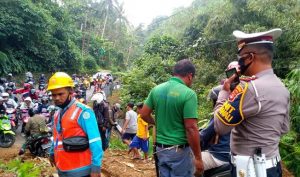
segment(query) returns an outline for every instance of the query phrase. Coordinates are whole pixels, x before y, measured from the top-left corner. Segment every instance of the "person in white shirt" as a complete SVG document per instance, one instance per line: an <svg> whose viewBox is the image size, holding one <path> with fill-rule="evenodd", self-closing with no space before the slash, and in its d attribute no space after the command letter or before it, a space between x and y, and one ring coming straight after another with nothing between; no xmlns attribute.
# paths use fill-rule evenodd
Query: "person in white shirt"
<svg viewBox="0 0 300 177"><path fill-rule="evenodd" d="M127 144L129 146L131 142L131 140L135 137L137 129L137 113L133 110L134 104L135 103L129 102L127 105L127 110L124 124L122 130L122 139L123 143Z"/></svg>

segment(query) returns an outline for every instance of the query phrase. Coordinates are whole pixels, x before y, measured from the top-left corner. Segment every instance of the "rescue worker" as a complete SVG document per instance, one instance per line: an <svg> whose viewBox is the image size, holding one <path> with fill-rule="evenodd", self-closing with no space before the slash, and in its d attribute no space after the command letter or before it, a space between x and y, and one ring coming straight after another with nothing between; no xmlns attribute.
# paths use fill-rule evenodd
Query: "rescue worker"
<svg viewBox="0 0 300 177"><path fill-rule="evenodd" d="M53 143L50 152L50 160L51 164L55 165L58 171L59 176L78 177L86 176L97 177L101 176L101 164L103 156L103 153L100 136L94 112L90 108L83 104L76 101L74 97L72 97L74 85L72 78L67 74L63 72L57 72L50 78L47 90L52 92L53 103L60 108L54 115L53 128Z"/></svg>
<svg viewBox="0 0 300 177"><path fill-rule="evenodd" d="M289 131L289 103L290 97L289 92L281 81L274 73L272 68L273 50L273 41L282 34L282 29L274 29L269 31L257 33L249 34L239 31L234 31L233 34L236 38L238 43L238 60L241 74L250 77L240 81L240 84L236 86L234 90L230 93L230 84L234 81L236 74L225 80L224 85L219 94L214 114L214 122L215 130L220 134L225 134L231 131L231 138L230 145L233 165L232 176L247 176L251 173L246 169L249 167L259 163L264 164L255 169L256 176L278 177L282 175L279 150L278 144L281 136ZM252 163L247 167L247 162Z"/></svg>
<svg viewBox="0 0 300 177"><path fill-rule="evenodd" d="M30 117L30 118L28 122L25 127L25 131L26 139L25 143L23 144L19 152L19 155L21 155L25 153L26 147L28 143L40 136L44 133L48 133L48 129L46 125L46 118L42 115L35 115L33 109L29 109L28 113Z"/></svg>

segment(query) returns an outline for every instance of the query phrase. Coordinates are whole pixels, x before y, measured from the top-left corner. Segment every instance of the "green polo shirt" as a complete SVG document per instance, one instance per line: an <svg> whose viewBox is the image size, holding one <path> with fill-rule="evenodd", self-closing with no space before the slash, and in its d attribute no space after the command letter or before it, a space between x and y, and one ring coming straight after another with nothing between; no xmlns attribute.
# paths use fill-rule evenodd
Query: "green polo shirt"
<svg viewBox="0 0 300 177"><path fill-rule="evenodd" d="M193 90L186 86L184 82L180 78L176 77L172 77L169 81L161 84L152 89L145 103L148 107L155 111L156 130L157 142L162 144L171 145L179 145L188 143L187 139L184 124L184 118L198 118L197 107L198 107L196 94Z"/></svg>

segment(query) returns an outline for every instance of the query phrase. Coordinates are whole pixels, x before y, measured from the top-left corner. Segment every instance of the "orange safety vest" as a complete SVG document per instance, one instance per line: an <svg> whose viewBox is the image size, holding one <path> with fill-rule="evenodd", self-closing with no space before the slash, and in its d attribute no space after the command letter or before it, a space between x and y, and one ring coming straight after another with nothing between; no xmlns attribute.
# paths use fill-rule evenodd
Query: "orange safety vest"
<svg viewBox="0 0 300 177"><path fill-rule="evenodd" d="M89 148L87 150L78 152L66 152L63 148L62 142L63 138L67 138L77 136L87 136L83 130L78 123L78 120L82 111L82 109L75 104L77 104L76 100L66 111L61 118L61 132L60 134L57 130L57 126L59 119L59 112L56 113L54 117L53 135L54 145L54 155L56 167L61 171L68 171L88 166L92 165L91 164L91 152Z"/></svg>

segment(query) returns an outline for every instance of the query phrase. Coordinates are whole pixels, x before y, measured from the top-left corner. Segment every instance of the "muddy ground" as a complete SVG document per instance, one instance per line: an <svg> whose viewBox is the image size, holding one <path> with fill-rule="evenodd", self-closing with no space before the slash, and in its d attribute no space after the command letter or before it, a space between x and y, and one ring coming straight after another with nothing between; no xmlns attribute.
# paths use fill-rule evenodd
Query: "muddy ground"
<svg viewBox="0 0 300 177"><path fill-rule="evenodd" d="M133 160L131 156L127 154L127 151L115 150L107 150L104 157L103 161L102 170L102 177L155 177L155 168L153 160L143 161L145 160ZM20 147L21 147L22 137L19 136L15 144L10 148L0 148L0 160L5 163L15 158L20 158L24 161L30 161L36 164L42 164L42 172L41 176L50 177L56 177L55 168L51 167L50 162L49 164L48 159L44 158L34 157L28 152L24 155L20 157L17 154ZM15 177L17 174L1 171L0 169L0 177ZM283 168L283 177L293 177L293 175L285 168Z"/></svg>
<svg viewBox="0 0 300 177"><path fill-rule="evenodd" d="M114 150L107 150L104 156L102 170L102 177L132 177L130 176L138 177L144 177L142 176L151 177L155 177L155 171L154 162L150 160L149 161L139 160L133 160L130 155L128 155L126 151ZM30 161L36 164L40 164L43 167L41 176L57 176L55 172L55 168L51 167L51 166L47 158L34 157L28 152L18 158L18 152L21 145L21 136L16 143L10 148L0 148L0 160L5 163L13 159L19 158L23 161ZM3 171L0 170L0 177L15 177L16 174Z"/></svg>

